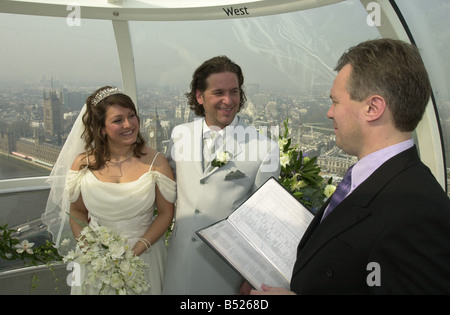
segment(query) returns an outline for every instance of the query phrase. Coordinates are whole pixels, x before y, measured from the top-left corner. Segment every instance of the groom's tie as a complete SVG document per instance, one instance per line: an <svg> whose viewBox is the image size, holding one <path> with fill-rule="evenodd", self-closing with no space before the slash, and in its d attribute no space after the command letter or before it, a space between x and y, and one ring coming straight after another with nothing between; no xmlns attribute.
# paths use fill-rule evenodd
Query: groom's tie
<svg viewBox="0 0 450 315"><path fill-rule="evenodd" d="M207 133L206 132L203 141L203 169L205 172L208 166L214 158L215 156L215 144L217 140L218 136L217 132L211 131ZM210 138L211 139L210 146L208 146L208 141L206 140Z"/></svg>
<svg viewBox="0 0 450 315"><path fill-rule="evenodd" d="M327 215L345 198L350 190L351 186L351 176L353 165L347 171L343 179L339 184L336 190L333 194L331 198L330 202L323 215L321 220L324 220Z"/></svg>

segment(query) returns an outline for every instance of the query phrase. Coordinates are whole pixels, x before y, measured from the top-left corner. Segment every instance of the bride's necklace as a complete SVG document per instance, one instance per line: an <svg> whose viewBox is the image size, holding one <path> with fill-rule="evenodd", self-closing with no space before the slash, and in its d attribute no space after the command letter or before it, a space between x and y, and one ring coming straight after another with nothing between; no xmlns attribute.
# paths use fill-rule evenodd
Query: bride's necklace
<svg viewBox="0 0 450 315"><path fill-rule="evenodd" d="M121 160L116 162L108 161L109 166L108 169L108 176L113 177L122 177L123 175L121 166L123 162L127 161L128 160L134 155L134 151L132 151L127 157Z"/></svg>
<svg viewBox="0 0 450 315"><path fill-rule="evenodd" d="M112 164L117 165L122 163L126 161L132 157L134 153L133 150L127 157L122 160L116 162L108 161L111 165Z"/></svg>

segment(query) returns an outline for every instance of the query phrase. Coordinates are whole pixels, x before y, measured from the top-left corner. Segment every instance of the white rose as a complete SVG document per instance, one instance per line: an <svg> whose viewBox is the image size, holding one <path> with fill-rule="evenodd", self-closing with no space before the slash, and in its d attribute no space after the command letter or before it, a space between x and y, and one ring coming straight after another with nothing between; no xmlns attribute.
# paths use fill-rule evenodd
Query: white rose
<svg viewBox="0 0 450 315"><path fill-rule="evenodd" d="M93 270L96 271L102 270L105 263L105 259L101 258L97 258L93 260L91 264Z"/></svg>
<svg viewBox="0 0 450 315"><path fill-rule="evenodd" d="M113 274L110 280L110 286L116 289L122 287L124 283L120 276L117 274Z"/></svg>
<svg viewBox="0 0 450 315"><path fill-rule="evenodd" d="M326 187L324 189L324 193L327 198L328 198L335 192L336 188L336 186L332 185L328 184L330 185L326 185Z"/></svg>
<svg viewBox="0 0 450 315"><path fill-rule="evenodd" d="M75 252L74 250L70 250L67 255L63 257L63 262L68 263L66 262L72 261L78 257L78 256Z"/></svg>
<svg viewBox="0 0 450 315"><path fill-rule="evenodd" d="M131 269L131 265L129 261L125 260L121 262L119 268L120 266L120 270L125 274L128 274L129 273Z"/></svg>
<svg viewBox="0 0 450 315"><path fill-rule="evenodd" d="M118 243L114 242L110 244L109 249L111 256L111 258L116 259L120 258L125 252L125 247Z"/></svg>
<svg viewBox="0 0 450 315"><path fill-rule="evenodd" d="M223 163L227 163L231 158L231 154L229 152L225 151L223 152L219 152L216 154L216 158L219 162Z"/></svg>
<svg viewBox="0 0 450 315"><path fill-rule="evenodd" d="M79 262L81 265L85 265L91 262L92 258L93 257L89 254L87 253L85 254L80 256Z"/></svg>

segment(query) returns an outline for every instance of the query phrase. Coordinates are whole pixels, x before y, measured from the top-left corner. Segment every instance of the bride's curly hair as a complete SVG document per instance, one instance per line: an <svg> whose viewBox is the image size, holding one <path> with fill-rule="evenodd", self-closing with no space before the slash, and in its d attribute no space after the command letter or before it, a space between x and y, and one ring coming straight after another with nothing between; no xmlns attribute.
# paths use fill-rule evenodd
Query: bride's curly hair
<svg viewBox="0 0 450 315"><path fill-rule="evenodd" d="M112 89L113 87L109 86L105 86L100 88L88 97L86 103L86 111L83 117L84 130L82 134L86 144L85 149L88 154L93 154L95 158L95 161L90 161L88 166L90 169L97 170L110 160L110 153L108 143L108 138L102 134L102 130L105 126L106 112L109 106L116 104L132 110L135 114L140 126L140 119L138 115L136 107L130 97L122 93L118 93L107 96L94 105L93 101L96 95L100 92L107 89ZM135 144L134 153L138 158L145 154L142 149L145 147L145 140L138 129L137 139ZM82 164L80 169L86 166L86 164Z"/></svg>

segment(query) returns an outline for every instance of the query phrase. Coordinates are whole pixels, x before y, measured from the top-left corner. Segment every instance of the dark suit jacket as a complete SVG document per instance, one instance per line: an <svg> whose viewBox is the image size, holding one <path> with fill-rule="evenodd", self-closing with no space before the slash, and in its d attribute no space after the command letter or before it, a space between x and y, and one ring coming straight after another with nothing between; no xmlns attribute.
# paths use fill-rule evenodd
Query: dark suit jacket
<svg viewBox="0 0 450 315"><path fill-rule="evenodd" d="M321 218L326 205L320 210L309 226L298 246L297 260L294 266L290 289L299 294L450 294L450 200L427 167L420 161L416 148L413 147L388 160L357 188L320 223Z"/></svg>

